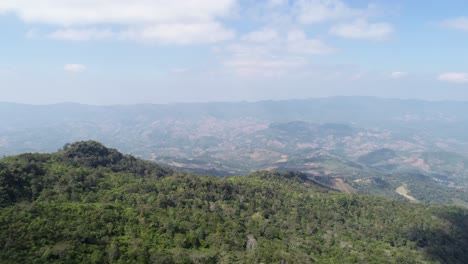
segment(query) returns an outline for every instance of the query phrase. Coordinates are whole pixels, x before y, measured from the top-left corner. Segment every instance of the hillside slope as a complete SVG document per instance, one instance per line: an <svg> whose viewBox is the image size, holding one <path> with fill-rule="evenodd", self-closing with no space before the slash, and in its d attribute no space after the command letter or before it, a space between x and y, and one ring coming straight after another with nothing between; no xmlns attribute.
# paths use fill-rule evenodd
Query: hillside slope
<svg viewBox="0 0 468 264"><path fill-rule="evenodd" d="M433 102L363 97L333 97L298 100L228 103L203 103L189 104L92 106L79 104L29 105L0 103L0 155L12 155L28 152L53 152L68 142L95 139L129 154L186 172L222 176L242 175L261 170L300 171L308 174L321 183L350 192L383 196L388 198L408 200L408 196L401 195L396 190L401 186L406 186L407 193L416 200L427 203L455 204L468 207L468 124L468 104L464 102Z"/></svg>
<svg viewBox="0 0 468 264"><path fill-rule="evenodd" d="M374 197L339 193L322 186L299 173L256 172L247 176L222 178L193 175L175 171L119 153L90 140L67 145L62 151L50 154L26 154L3 158L0 164L0 263L218 263L464 263L468 262L468 211L457 207L414 204Z"/></svg>

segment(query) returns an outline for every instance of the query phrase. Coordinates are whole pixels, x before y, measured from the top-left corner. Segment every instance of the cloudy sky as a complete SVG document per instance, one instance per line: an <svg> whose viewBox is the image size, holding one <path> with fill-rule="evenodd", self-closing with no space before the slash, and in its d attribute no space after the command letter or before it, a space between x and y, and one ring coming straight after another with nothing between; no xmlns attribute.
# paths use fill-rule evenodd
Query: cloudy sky
<svg viewBox="0 0 468 264"><path fill-rule="evenodd" d="M342 95L356 95L443 100L447 99L468 100L468 5L465 0L429 1L412 0L378 1L356 0L113 0L0 0L0 101L42 104L65 102L76 102L92 104L114 104L256 100L302 98Z"/></svg>

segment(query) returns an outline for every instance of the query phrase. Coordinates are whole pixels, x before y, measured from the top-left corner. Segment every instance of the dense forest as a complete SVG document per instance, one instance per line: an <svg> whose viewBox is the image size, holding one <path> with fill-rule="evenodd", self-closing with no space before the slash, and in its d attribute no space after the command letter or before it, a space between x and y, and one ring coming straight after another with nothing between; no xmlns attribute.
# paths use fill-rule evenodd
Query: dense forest
<svg viewBox="0 0 468 264"><path fill-rule="evenodd" d="M120 153L93 141L68 144L60 151L50 154L24 154L0 159L0 263L468 263L468 211L460 207L409 203L370 196L339 193L311 180L301 173L264 171L241 176L223 178L194 175L170 169Z"/></svg>

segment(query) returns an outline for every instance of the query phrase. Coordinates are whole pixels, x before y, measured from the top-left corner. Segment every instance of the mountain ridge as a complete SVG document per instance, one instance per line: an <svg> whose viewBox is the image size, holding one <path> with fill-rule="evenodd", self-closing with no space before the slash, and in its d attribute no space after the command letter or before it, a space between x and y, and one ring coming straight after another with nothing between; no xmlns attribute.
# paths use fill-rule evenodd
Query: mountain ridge
<svg viewBox="0 0 468 264"><path fill-rule="evenodd" d="M123 160L132 161L138 160L129 156L122 156L94 141L73 143L53 154L26 154L0 159L0 189L3 193L7 184L14 184L32 189L31 196L2 205L0 209L0 260L5 263L15 262L66 263L123 263L146 262L171 263L256 263L264 262L303 263L337 263L387 262L404 263L464 263L468 258L465 249L468 245L467 210L458 207L415 204L369 196L344 194L316 185L301 173L257 172L247 176L222 178L193 175L165 169L149 162L126 162L124 166L119 166ZM115 155L121 158L107 160Z"/></svg>
<svg viewBox="0 0 468 264"><path fill-rule="evenodd" d="M20 107L18 111L6 108L0 114L3 124L0 128L0 155L9 155L27 152L53 152L68 142L93 139L132 155L186 171L222 176L246 174L253 171L269 169L288 170L298 170L326 178L335 177L362 193L379 192L393 198L397 187L407 183L410 193L417 174L425 175L428 181L432 181L430 191L439 189L441 200L434 196L429 200L436 202L467 201L468 180L468 132L468 109L464 103L427 102L363 97L337 97L318 99L235 103L117 106L92 106L72 105L72 109L43 106L39 110ZM391 149L396 154L375 164L360 163L359 158L380 149ZM387 185L394 189L383 190L369 183L381 182L375 178L388 179ZM318 166L309 161L319 156L330 157ZM413 173L413 177L405 178L406 173ZM424 196L417 199L427 200Z"/></svg>

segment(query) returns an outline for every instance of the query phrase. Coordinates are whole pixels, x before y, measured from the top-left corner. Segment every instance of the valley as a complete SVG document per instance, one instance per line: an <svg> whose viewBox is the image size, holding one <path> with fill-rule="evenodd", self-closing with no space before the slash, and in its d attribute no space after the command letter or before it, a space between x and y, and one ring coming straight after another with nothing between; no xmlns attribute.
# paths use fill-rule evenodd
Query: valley
<svg viewBox="0 0 468 264"><path fill-rule="evenodd" d="M407 199L395 191L400 185L406 185L409 194L419 201L437 203L455 203L461 205L468 203L468 142L465 129L468 118L468 105L458 102L436 102L358 97L338 97L333 98L247 103L225 103L111 106L104 107L70 104L36 106L0 104L2 118L5 124L0 131L0 154L8 155L26 152L47 152L54 151L69 142L91 139L98 140L127 153L184 171L217 176L243 175L259 170L298 171L306 173L313 179L329 186L349 192L379 195L396 199ZM374 111L366 110L378 106Z"/></svg>

